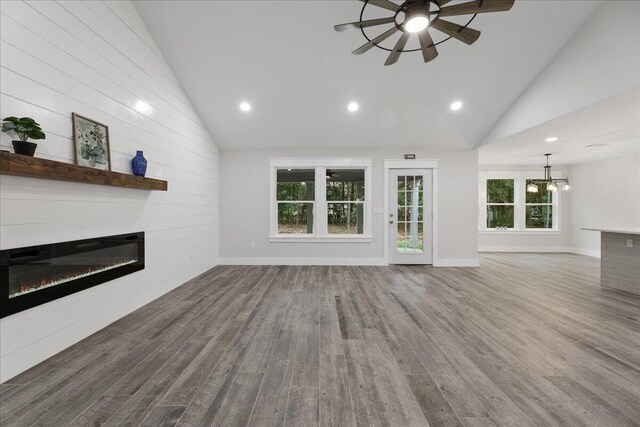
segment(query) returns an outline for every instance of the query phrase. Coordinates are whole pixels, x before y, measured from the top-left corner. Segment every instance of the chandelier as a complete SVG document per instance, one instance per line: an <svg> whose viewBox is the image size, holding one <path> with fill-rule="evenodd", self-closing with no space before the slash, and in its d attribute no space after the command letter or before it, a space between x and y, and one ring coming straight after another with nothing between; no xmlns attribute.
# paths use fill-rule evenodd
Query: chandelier
<svg viewBox="0 0 640 427"><path fill-rule="evenodd" d="M567 191L572 190L568 178L556 179L552 178L551 173L551 167L549 164L549 156L552 154L550 153L545 154L546 158L546 166L544 166L545 174L544 180L532 180L527 186L526 191L532 193L537 193L539 189L538 185L546 184L546 190L555 192L558 191L560 185L562 184L562 190Z"/></svg>

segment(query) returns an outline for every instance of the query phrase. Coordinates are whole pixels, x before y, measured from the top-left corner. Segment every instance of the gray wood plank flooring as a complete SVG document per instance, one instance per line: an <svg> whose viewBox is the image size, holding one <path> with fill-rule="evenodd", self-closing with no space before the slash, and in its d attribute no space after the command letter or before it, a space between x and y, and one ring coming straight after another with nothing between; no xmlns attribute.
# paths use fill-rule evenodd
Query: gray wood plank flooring
<svg viewBox="0 0 640 427"><path fill-rule="evenodd" d="M598 260L569 254L483 254L480 268L287 266L218 266L0 386L0 423L4 425L92 425L357 426L531 426L553 425L640 426L640 297L600 288Z"/></svg>

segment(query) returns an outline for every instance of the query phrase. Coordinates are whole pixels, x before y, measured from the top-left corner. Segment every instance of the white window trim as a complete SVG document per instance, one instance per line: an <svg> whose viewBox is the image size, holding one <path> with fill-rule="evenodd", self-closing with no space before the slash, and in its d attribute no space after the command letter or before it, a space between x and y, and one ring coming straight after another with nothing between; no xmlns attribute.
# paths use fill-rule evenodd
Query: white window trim
<svg viewBox="0 0 640 427"><path fill-rule="evenodd" d="M372 212L372 172L372 158L326 158L316 157L312 158L270 158L270 219L269 242L307 243L311 242L352 243L364 243L373 241L371 233ZM340 235L328 233L326 189L326 169L365 169L365 197L363 210L364 214L363 235ZM277 170L282 168L301 169L315 169L314 220L314 234L278 234L276 190L277 186Z"/></svg>
<svg viewBox="0 0 640 427"><path fill-rule="evenodd" d="M480 171L479 176L479 233L484 235L487 234L516 234L520 235L533 234L537 235L546 234L559 234L562 232L561 225L561 195L562 191L557 191L553 193L553 228L549 229L536 229L526 228L526 179L544 179L544 172L540 171ZM486 205L486 183L488 179L514 179L514 202L515 206L514 213L514 228L504 230L490 229L486 227ZM559 176L564 176L561 171L554 171L554 175Z"/></svg>

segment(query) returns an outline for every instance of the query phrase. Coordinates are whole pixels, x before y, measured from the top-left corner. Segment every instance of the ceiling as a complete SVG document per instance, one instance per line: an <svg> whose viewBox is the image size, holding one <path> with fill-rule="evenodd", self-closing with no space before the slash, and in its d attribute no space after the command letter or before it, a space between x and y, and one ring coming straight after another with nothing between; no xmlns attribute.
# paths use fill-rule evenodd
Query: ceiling
<svg viewBox="0 0 640 427"><path fill-rule="evenodd" d="M334 24L357 20L362 4L357 1L261 1L136 1L135 6L220 149L312 148L435 148L472 149L598 6L600 2L573 0L552 2L518 0L510 12L477 15L471 26L483 32L480 38L472 47L453 40L438 46L440 57L425 65L420 53L403 54L396 65L383 67L387 53L376 48L359 57L349 53L365 42L358 30L339 34L332 29ZM463 100L464 108L454 113L448 109L453 100ZM241 101L251 102L253 108L248 114L239 110ZM347 103L357 101L361 108L355 113L347 112Z"/></svg>
<svg viewBox="0 0 640 427"><path fill-rule="evenodd" d="M479 151L479 164L505 164L514 165L523 164L528 165L545 163L544 153L552 153L554 164L571 164L640 152L640 89L634 89L575 111L482 147ZM544 141L550 137L556 137L558 141L552 142Z"/></svg>

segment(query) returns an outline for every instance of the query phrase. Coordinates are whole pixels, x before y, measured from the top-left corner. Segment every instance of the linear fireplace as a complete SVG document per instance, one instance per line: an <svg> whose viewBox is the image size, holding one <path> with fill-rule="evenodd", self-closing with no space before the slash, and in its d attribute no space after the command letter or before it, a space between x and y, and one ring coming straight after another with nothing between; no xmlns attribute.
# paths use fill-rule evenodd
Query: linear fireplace
<svg viewBox="0 0 640 427"><path fill-rule="evenodd" d="M5 250L0 251L0 317L4 317L129 274L144 269L144 232L134 233Z"/></svg>

